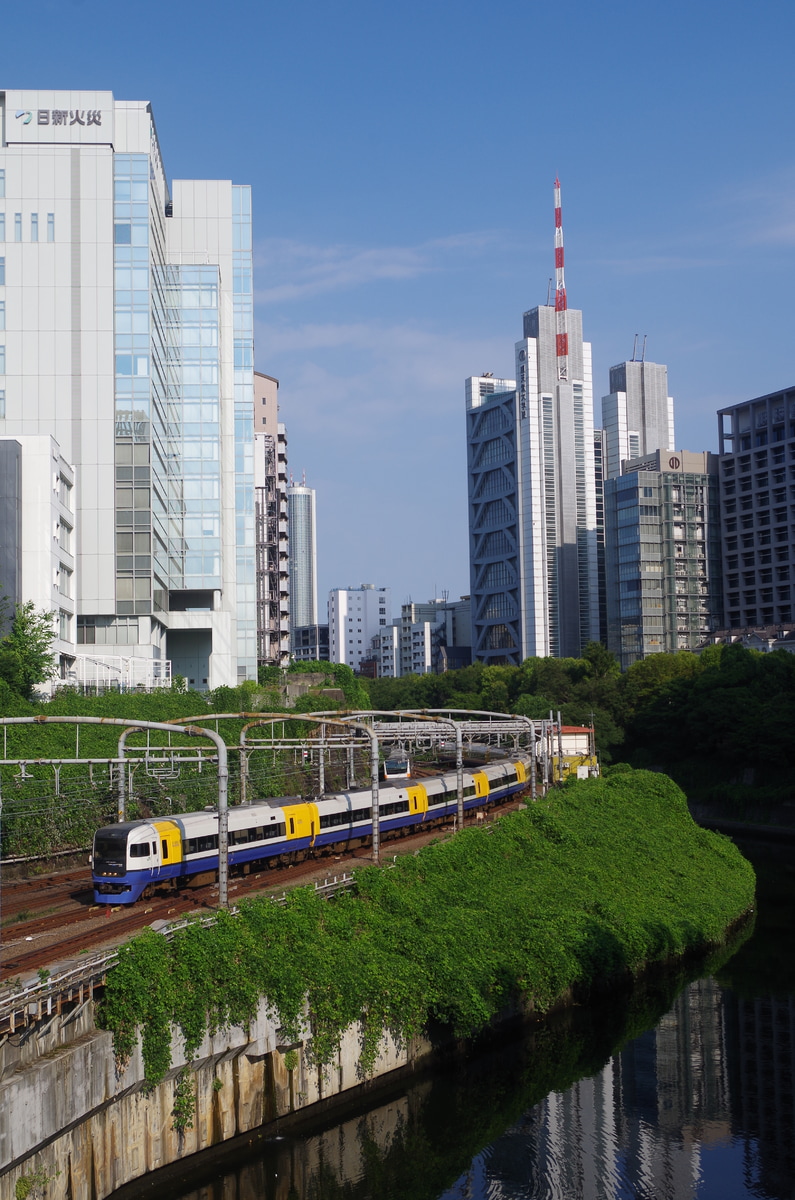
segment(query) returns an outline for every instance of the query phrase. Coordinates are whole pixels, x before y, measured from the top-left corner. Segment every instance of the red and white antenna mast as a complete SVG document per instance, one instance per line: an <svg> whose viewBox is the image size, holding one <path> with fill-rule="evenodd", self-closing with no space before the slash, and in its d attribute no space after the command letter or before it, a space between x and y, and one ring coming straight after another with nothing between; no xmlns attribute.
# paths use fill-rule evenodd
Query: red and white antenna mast
<svg viewBox="0 0 795 1200"><path fill-rule="evenodd" d="M554 186L555 226L555 273L556 350L558 381L569 381L568 345L567 303L564 272L564 250L560 188L560 180L556 178Z"/></svg>

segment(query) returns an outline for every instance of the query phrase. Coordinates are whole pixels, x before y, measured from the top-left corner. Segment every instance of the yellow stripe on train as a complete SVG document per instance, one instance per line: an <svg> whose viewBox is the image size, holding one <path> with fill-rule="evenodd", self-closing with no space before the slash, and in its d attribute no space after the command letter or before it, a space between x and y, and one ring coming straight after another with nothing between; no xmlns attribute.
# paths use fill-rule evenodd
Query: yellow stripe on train
<svg viewBox="0 0 795 1200"><path fill-rule="evenodd" d="M182 837L180 827L176 822L168 820L156 820L151 823L157 832L160 843L161 862L163 866L182 862Z"/></svg>
<svg viewBox="0 0 795 1200"><path fill-rule="evenodd" d="M409 803L409 810L411 814L420 813L426 813L428 810L428 798L426 789L423 785L419 784L405 788Z"/></svg>
<svg viewBox="0 0 795 1200"><path fill-rule="evenodd" d="M484 798L488 796L490 792L490 786L489 781L484 772L474 772L472 776L475 784L476 792L476 797Z"/></svg>
<svg viewBox="0 0 795 1200"><path fill-rule="evenodd" d="M288 840L310 837L312 844L320 829L319 815L317 805L309 802L298 805L283 806L286 828L286 835Z"/></svg>

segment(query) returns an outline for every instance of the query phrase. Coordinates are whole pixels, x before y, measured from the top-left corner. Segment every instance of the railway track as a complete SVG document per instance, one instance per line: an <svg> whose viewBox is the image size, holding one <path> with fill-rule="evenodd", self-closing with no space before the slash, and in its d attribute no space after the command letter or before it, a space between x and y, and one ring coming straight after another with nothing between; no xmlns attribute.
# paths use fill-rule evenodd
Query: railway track
<svg viewBox="0 0 795 1200"><path fill-rule="evenodd" d="M17 881L8 885L13 904L17 905L17 918L6 925L7 903L4 887L2 941L0 945L0 981L20 976L108 944L115 944L157 920L171 920L197 912L212 912L218 905L218 883L166 893L131 906L95 906L89 869L68 871L52 877ZM285 889L327 873L332 862L334 871L349 870L371 859L371 847L364 846L332 856L326 855L281 867L265 868L246 876L231 876L228 895L233 905L246 895L282 893ZM384 843L384 859L391 858L393 854L411 853L427 842L451 834L450 826L426 828ZM523 807L524 800L513 800L490 812L489 818ZM35 912L54 907L56 911L34 916ZM475 824L474 816L466 824Z"/></svg>

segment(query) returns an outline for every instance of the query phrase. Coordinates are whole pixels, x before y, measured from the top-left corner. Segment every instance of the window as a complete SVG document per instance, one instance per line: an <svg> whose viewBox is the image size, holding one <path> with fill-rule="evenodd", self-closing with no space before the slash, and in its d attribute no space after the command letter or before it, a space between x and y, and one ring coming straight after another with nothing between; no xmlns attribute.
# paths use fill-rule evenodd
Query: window
<svg viewBox="0 0 795 1200"><path fill-rule="evenodd" d="M0 299L0 331L5 331L5 301Z"/></svg>
<svg viewBox="0 0 795 1200"><path fill-rule="evenodd" d="M6 409L5 390L0 390L0 419L5 419L6 413Z"/></svg>
<svg viewBox="0 0 795 1200"><path fill-rule="evenodd" d="M31 242L38 242L39 238L38 227L38 213L31 213Z"/></svg>
<svg viewBox="0 0 795 1200"><path fill-rule="evenodd" d="M6 372L6 367L5 346L0 346L0 375L5 374Z"/></svg>
<svg viewBox="0 0 795 1200"><path fill-rule="evenodd" d="M0 241L5 242L5 214L0 212Z"/></svg>
<svg viewBox="0 0 795 1200"><path fill-rule="evenodd" d="M72 529L63 521L59 523L59 543L60 547L70 553L71 537Z"/></svg>
<svg viewBox="0 0 795 1200"><path fill-rule="evenodd" d="M5 285L5 258L0 256L0 285Z"/></svg>
<svg viewBox="0 0 795 1200"><path fill-rule="evenodd" d="M129 850L129 854L131 858L138 858L149 857L150 853L150 843L146 842L138 845L130 845Z"/></svg>
<svg viewBox="0 0 795 1200"><path fill-rule="evenodd" d="M73 572L61 564L59 572L59 593L65 597L71 598L72 592L72 576Z"/></svg>
<svg viewBox="0 0 795 1200"><path fill-rule="evenodd" d="M71 511L71 496L72 486L64 476L59 475L59 502Z"/></svg>
<svg viewBox="0 0 795 1200"><path fill-rule="evenodd" d="M54 213L47 213L47 242L54 242L55 238L54 233Z"/></svg>
<svg viewBox="0 0 795 1200"><path fill-rule="evenodd" d="M14 242L22 242L22 213L15 213L14 218Z"/></svg>
<svg viewBox="0 0 795 1200"><path fill-rule="evenodd" d="M70 614L61 609L59 612L59 639L65 641L70 641Z"/></svg>

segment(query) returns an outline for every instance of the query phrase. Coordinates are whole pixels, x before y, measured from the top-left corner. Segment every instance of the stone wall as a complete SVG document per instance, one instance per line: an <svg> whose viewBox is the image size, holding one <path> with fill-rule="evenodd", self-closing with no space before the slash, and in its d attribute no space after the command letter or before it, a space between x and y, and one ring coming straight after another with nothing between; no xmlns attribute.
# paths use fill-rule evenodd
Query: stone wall
<svg viewBox="0 0 795 1200"><path fill-rule="evenodd" d="M7 1041L0 1051L0 1200L15 1200L17 1180L34 1176L49 1182L30 1194L53 1200L102 1200L128 1181L365 1083L358 1069L360 1030L354 1026L344 1035L338 1058L323 1070L308 1065L302 1045L281 1045L275 1024L262 1004L249 1029L235 1027L205 1039L194 1060L189 1078L196 1098L193 1127L181 1133L174 1128L172 1112L178 1075L185 1064L180 1036L172 1041L173 1070L148 1096L142 1091L143 1069L140 1045L122 1072L116 1070L110 1034L95 1028L91 1002L39 1028L15 1045ZM430 1052L429 1044L422 1041L401 1047L386 1037L370 1079L413 1064ZM284 1059L292 1049L297 1064L289 1071Z"/></svg>

